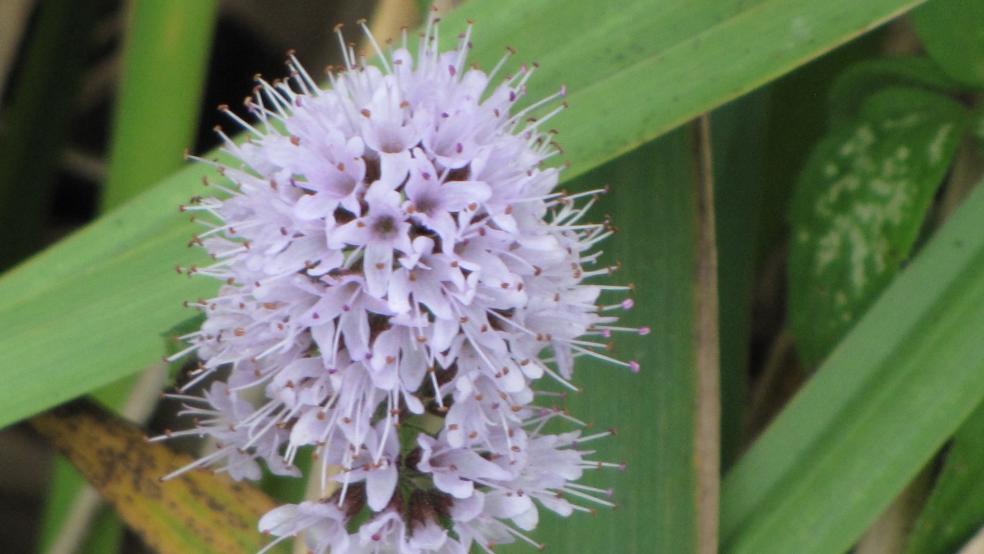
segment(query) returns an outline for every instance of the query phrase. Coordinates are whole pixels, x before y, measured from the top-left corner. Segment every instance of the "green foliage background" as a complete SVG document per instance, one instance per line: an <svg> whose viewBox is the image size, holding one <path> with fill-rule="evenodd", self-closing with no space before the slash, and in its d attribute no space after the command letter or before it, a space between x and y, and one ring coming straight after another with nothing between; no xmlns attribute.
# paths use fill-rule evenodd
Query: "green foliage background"
<svg viewBox="0 0 984 554"><path fill-rule="evenodd" d="M470 0L446 16L441 28L456 29L475 19L473 61L490 68L507 44L540 65L527 97L537 99L566 84L571 108L554 120L568 163L564 186L573 190L612 185L598 213L610 212L621 230L606 248L638 290L631 324L649 324L654 332L619 343L643 364L638 377L586 363L576 377L585 392L569 401L572 413L619 432L604 452L628 465L614 480L620 509L574 520L544 519L535 537L560 552L841 553L853 547L902 490L926 467L930 486L895 532L908 554L953 552L984 524L979 482L984 479L984 226L981 93L984 88L984 0L628 0L601 10L598 3L563 0ZM216 6L211 2L139 3L131 14L104 206L107 214L0 276L0 425L9 425L155 365L166 349L160 336L189 316L180 301L208 294L213 283L174 275L173 266L197 263L186 243L193 230L174 207L197 192L207 167L175 167L178 153L193 131ZM37 209L10 209L26 181L44 182L59 148L62 115L71 102L41 69L70 48L57 41L86 22L86 12L59 11L46 3L17 88L5 111L0 153L0 198L5 198L4 261L12 262L38 244ZM66 473L55 482L45 545L57 534L75 487ZM127 385L99 396L120 408ZM120 547L97 536L89 551L113 552ZM270 495L297 497L300 491L267 486Z"/></svg>

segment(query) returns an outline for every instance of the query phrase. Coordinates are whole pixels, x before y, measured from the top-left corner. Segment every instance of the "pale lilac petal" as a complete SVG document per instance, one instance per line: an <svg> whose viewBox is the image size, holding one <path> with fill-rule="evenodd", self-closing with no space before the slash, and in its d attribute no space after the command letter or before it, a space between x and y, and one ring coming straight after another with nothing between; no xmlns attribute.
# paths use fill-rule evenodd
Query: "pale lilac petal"
<svg viewBox="0 0 984 554"><path fill-rule="evenodd" d="M445 455L446 463L456 466L461 474L477 478L497 480L509 479L512 475L497 465L483 458L474 452L466 449L457 449Z"/></svg>
<svg viewBox="0 0 984 554"><path fill-rule="evenodd" d="M326 193L317 193L312 195L303 195L297 202L295 206L295 212L300 219L309 220L314 220L325 217L332 213L338 205L338 200Z"/></svg>
<svg viewBox="0 0 984 554"><path fill-rule="evenodd" d="M366 478L366 486L367 500L369 507L378 512L383 510L389 502L393 494L397 483L398 475L395 465L387 464L387 466L381 469L377 469L369 472Z"/></svg>
<svg viewBox="0 0 984 554"><path fill-rule="evenodd" d="M530 508L512 518L512 520L520 529L528 531L533 530L537 525L539 520L538 511L535 507L530 507Z"/></svg>
<svg viewBox="0 0 984 554"><path fill-rule="evenodd" d="M299 510L297 504L288 504L276 508L263 515L259 521L258 528L261 533L279 536L294 535L300 530L298 526L297 517Z"/></svg>
<svg viewBox="0 0 984 554"><path fill-rule="evenodd" d="M380 181L390 187L394 188L400 185L406 177L411 165L411 157L409 151L402 151L395 153L388 153L384 152L380 154L380 160L381 172Z"/></svg>
<svg viewBox="0 0 984 554"><path fill-rule="evenodd" d="M454 500L451 509L451 515L454 520L461 521L470 521L479 515L484 510L484 499L485 495L482 493L477 493L467 498Z"/></svg>
<svg viewBox="0 0 984 554"><path fill-rule="evenodd" d="M408 348L403 350L403 357L401 365L401 379L406 390L413 391L417 390L423 381L429 366L426 357L423 345L418 345L418 348ZM415 411L412 406L407 406L413 411Z"/></svg>
<svg viewBox="0 0 984 554"><path fill-rule="evenodd" d="M404 313L410 311L410 304L409 300L411 288L406 269L401 269L392 273L389 280L388 286L387 299L390 309L397 313Z"/></svg>
<svg viewBox="0 0 984 554"><path fill-rule="evenodd" d="M430 521L423 525L415 527L409 545L413 548L421 549L424 551L436 551L444 545L447 539L447 532L434 522Z"/></svg>
<svg viewBox="0 0 984 554"><path fill-rule="evenodd" d="M473 482L461 479L454 474L448 473L440 472L433 475L434 484L440 490L452 495L457 498L468 498L473 493Z"/></svg>
<svg viewBox="0 0 984 554"><path fill-rule="evenodd" d="M469 204L473 202L481 204L490 198L492 194L491 189L487 183L480 181L451 181L446 183L441 187L440 191L447 209L457 211L465 209Z"/></svg>
<svg viewBox="0 0 984 554"><path fill-rule="evenodd" d="M325 415L321 412L320 408L307 410L297 421L291 430L291 439L295 444L304 445L315 444L321 440L322 434L327 424Z"/></svg>
<svg viewBox="0 0 984 554"><path fill-rule="evenodd" d="M511 491L507 492L498 491L485 496L485 511L494 517L503 518L514 518L532 509L535 510L533 503L529 496L525 494Z"/></svg>
<svg viewBox="0 0 984 554"><path fill-rule="evenodd" d="M446 350L450 347L452 341L457 334L459 329L459 322L453 319L449 318L447 319L437 319L431 327L430 344L435 351L442 352Z"/></svg>
<svg viewBox="0 0 984 554"><path fill-rule="evenodd" d="M365 248L364 261L364 268L368 292L373 296L378 298L383 296L386 292L393 269L393 247L387 244L370 244Z"/></svg>
<svg viewBox="0 0 984 554"><path fill-rule="evenodd" d="M364 221L360 219L350 222L335 228L328 236L328 248L339 249L347 245L357 246L366 244L369 240L370 236L368 229Z"/></svg>

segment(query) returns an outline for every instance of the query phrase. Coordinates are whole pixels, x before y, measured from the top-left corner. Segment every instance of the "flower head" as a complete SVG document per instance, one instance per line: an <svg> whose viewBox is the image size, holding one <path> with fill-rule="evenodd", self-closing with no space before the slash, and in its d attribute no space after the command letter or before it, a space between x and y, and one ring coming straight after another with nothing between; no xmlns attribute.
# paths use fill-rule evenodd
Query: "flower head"
<svg viewBox="0 0 984 554"><path fill-rule="evenodd" d="M611 434L550 433L553 421L581 424L556 405L571 384L575 358L590 356L636 371L638 364L604 354L611 331L643 331L613 326L616 311L632 303L600 298L629 288L591 283L615 269L597 266L597 244L612 233L609 225L582 221L599 191L570 195L556 191L559 169L542 163L559 152L542 125L567 105L554 106L565 90L517 110L534 67L523 65L514 76L495 81L509 54L488 74L465 65L472 27L459 37L458 47L443 53L437 49L437 19L430 19L414 58L404 45L380 57L381 68L365 64L342 41L345 66L321 89L291 55L291 80L271 83L262 79L246 105L256 124L231 115L249 134L240 145L223 135L226 151L242 165L214 164L230 184L218 185L219 197L197 198L184 208L209 228L192 241L206 249L216 263L187 271L223 280L218 296L193 303L206 315L201 330L184 337L202 362L186 389L225 366L229 377L212 385L202 398L176 394L199 419L196 428L183 432L214 436L220 448L196 464L224 462L233 478L258 478L257 457L280 474L297 474L292 464L302 446L315 449L324 498L276 508L261 520L260 529L282 539L303 532L313 552L461 552L519 539L537 545L526 533L536 527L541 507L562 515L609 505L610 492L576 483L585 470L621 466L594 460L582 444Z"/></svg>

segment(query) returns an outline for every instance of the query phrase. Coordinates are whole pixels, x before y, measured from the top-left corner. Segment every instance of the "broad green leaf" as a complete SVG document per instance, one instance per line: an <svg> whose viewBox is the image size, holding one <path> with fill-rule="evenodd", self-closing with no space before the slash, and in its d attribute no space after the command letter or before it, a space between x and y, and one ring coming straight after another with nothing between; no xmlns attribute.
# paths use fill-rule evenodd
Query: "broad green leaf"
<svg viewBox="0 0 984 554"><path fill-rule="evenodd" d="M530 84L530 98L537 98L555 90L558 83L567 83L571 109L557 118L555 125L572 164L568 176L580 173L633 148L710 109L754 89L785 72L923 1L877 0L861 3L842 0L820 3L803 0L667 0L656 4L643 0L623 2L599 19L596 5L560 1L530 2L511 0L507 2L469 2L452 14L451 21L469 17L476 21L475 43L488 41L517 47L520 58L537 60L541 66ZM476 55L484 67L499 58L498 50Z"/></svg>
<svg viewBox="0 0 984 554"><path fill-rule="evenodd" d="M952 444L946 454L945 463L932 492L912 531L905 549L905 554L949 554L956 551L972 537L984 522L984 466L984 404L981 404L956 433Z"/></svg>
<svg viewBox="0 0 984 554"><path fill-rule="evenodd" d="M756 2L708 0L672 0L655 7L647 0L626 1L600 18L595 4L547 0L470 1L444 21L445 37L464 27L465 17L479 22L472 39L474 59L489 68L508 41L518 48L523 59L540 59L540 69L529 85L530 97L539 97L567 82L571 107L554 122L571 161L569 178L633 148L704 111L741 94L919 3L915 0L838 0L822 3L805 0L760 0ZM211 294L216 284L201 280L182 280L169 271L176 263L187 265L196 260L183 247L195 228L182 222L173 207L196 192L204 167L186 169L0 280L0 328L10 329L0 340L5 355L4 388L0 393L0 426L125 375L160 357L156 335L182 318L180 300Z"/></svg>
<svg viewBox="0 0 984 554"><path fill-rule="evenodd" d="M53 2L39 3L36 26L25 47L22 70L10 92L11 102L0 115L3 124L0 128L0 270L9 268L46 243L47 214L55 175L68 134L90 43L90 34L99 13L100 2Z"/></svg>
<svg viewBox="0 0 984 554"><path fill-rule="evenodd" d="M980 0L932 0L911 14L916 31L926 50L936 63L956 80L980 88L984 86L984 1Z"/></svg>
<svg viewBox="0 0 984 554"><path fill-rule="evenodd" d="M915 87L944 92L953 93L961 91L964 87L951 79L930 59L922 56L904 56L898 57L868 59L852 65L836 78L827 96L828 110L833 121L838 124L846 122L856 118L864 100L878 90L898 86Z"/></svg>
<svg viewBox="0 0 984 554"><path fill-rule="evenodd" d="M944 96L922 90L896 87L877 92L865 101L856 120L832 131L817 145L797 183L791 214L792 224L789 264L789 320L802 361L809 367L818 364L893 277L910 252L936 190L945 174L963 134L967 115L960 105Z"/></svg>
<svg viewBox="0 0 984 554"><path fill-rule="evenodd" d="M186 554L190 552L233 554L238 553L251 554L259 550L268 540L257 531L257 520L274 506L273 502L251 486L235 482L205 470L195 470L163 483L160 477L194 461L189 457L172 451L162 444L147 442L140 429L90 402L80 400L33 418L31 424L60 451L64 454L113 507L123 520L154 550L163 554Z"/></svg>
<svg viewBox="0 0 984 554"><path fill-rule="evenodd" d="M581 358L573 381L584 391L570 396L567 405L571 414L592 424L598 429L615 428L618 435L595 444L598 453L591 459L628 462L625 472L600 471L586 475L587 483L604 489L613 487L617 511L599 507L593 518L579 512L566 519L544 512L534 538L547 545L548 552L678 553L713 547L715 535L701 537L698 522L701 516L716 515L716 498L700 498L698 490L703 483L716 491L717 476L702 474L697 463L712 463L716 474L716 457L697 453L698 410L716 410L717 394L703 400L713 403L712 407L698 402L698 349L716 347L716 340L695 329L701 313L716 319L716 307L698 302L714 296L707 289L714 286L713 279L696 281L697 267L714 253L698 251L699 226L706 230L710 213L698 211L698 186L695 161L695 135L691 124L577 179L571 188L595 188L608 183L611 192L596 206L596 217L609 211L619 231L604 246L608 262L622 262L612 280L635 285L635 307L621 318L626 325L650 325L652 333L645 336L616 336L616 354L625 359L638 359L642 368L638 375ZM529 546L509 548L508 552L528 552ZM716 374L716 364L702 369Z"/></svg>
<svg viewBox="0 0 984 554"><path fill-rule="evenodd" d="M722 490L722 552L768 554L840 554L846 550L927 462L984 397L984 342L979 339L984 323L984 234L979 231L984 215L984 187L979 186L897 277L832 353L817 372L724 479Z"/></svg>

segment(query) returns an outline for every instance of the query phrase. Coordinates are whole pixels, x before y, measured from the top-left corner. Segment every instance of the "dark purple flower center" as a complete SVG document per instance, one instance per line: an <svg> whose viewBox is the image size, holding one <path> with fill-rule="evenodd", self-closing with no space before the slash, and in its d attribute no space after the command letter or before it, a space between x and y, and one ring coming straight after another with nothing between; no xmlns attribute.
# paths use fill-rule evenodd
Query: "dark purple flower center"
<svg viewBox="0 0 984 554"><path fill-rule="evenodd" d="M372 230L375 235L380 238L391 238L395 235L397 228L397 224L393 216L387 215L375 218L372 224Z"/></svg>
<svg viewBox="0 0 984 554"><path fill-rule="evenodd" d="M432 215L432 212L438 207L438 202L436 198L429 196L423 196L414 201L414 207L417 211L428 215Z"/></svg>

